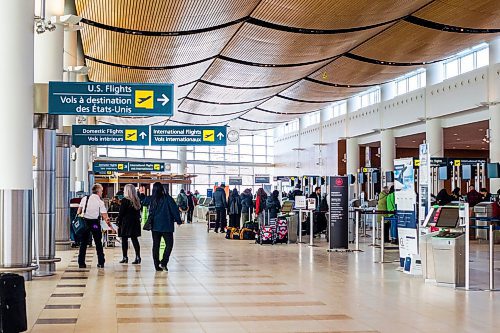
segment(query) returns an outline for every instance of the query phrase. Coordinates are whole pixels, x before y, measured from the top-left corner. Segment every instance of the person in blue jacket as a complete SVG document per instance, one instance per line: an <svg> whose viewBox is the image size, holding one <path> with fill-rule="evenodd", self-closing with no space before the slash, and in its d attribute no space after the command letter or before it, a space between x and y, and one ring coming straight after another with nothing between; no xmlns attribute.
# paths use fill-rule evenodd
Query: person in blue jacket
<svg viewBox="0 0 500 333"><path fill-rule="evenodd" d="M175 227L174 226L174 222L181 226L182 222L178 207L174 199L169 194L160 182L156 182L153 186L151 201L149 207L149 215L152 216L152 230L153 245L152 250L153 260L156 271L160 271L164 270L168 272L167 266L173 247L174 239L173 235ZM166 246L161 261L159 260L160 243L162 238L164 239Z"/></svg>

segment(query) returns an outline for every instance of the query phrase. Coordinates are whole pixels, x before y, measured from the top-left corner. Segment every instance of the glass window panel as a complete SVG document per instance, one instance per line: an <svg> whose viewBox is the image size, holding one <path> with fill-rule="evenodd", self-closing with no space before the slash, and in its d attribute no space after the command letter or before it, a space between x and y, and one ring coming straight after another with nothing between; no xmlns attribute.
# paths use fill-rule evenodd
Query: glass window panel
<svg viewBox="0 0 500 333"><path fill-rule="evenodd" d="M196 178L195 176L195 180L196 184L209 184L209 176L206 174L198 174Z"/></svg>
<svg viewBox="0 0 500 333"><path fill-rule="evenodd" d="M226 154L225 159L226 161L231 162L236 162L240 161L238 159L239 155L237 154Z"/></svg>
<svg viewBox="0 0 500 333"><path fill-rule="evenodd" d="M240 155L240 162L253 162L253 160L252 155Z"/></svg>
<svg viewBox="0 0 500 333"><path fill-rule="evenodd" d="M474 54L470 54L460 58L460 71L461 73L465 73L474 69Z"/></svg>
<svg viewBox="0 0 500 333"><path fill-rule="evenodd" d="M272 146L268 146L267 151L267 155L269 156L273 155L271 156L274 156L274 147Z"/></svg>
<svg viewBox="0 0 500 333"><path fill-rule="evenodd" d="M267 158L267 163L274 163L274 156L272 155L268 155Z"/></svg>
<svg viewBox="0 0 500 333"><path fill-rule="evenodd" d="M266 145L266 137L263 135L258 135L254 136L254 143L252 144L257 145Z"/></svg>
<svg viewBox="0 0 500 333"><path fill-rule="evenodd" d="M226 153L229 154L238 154L239 152L239 146L237 145L230 145L226 146Z"/></svg>
<svg viewBox="0 0 500 333"><path fill-rule="evenodd" d="M254 177L252 176L242 176L242 180L243 186L252 186L254 183Z"/></svg>
<svg viewBox="0 0 500 333"><path fill-rule="evenodd" d="M240 144L247 144L252 145L252 136L240 136Z"/></svg>
<svg viewBox="0 0 500 333"><path fill-rule="evenodd" d="M343 115L347 113L347 104L346 102L341 104L340 105L340 114Z"/></svg>
<svg viewBox="0 0 500 333"><path fill-rule="evenodd" d="M426 85L426 71L424 71L419 74L420 84L419 82L419 87L425 87Z"/></svg>
<svg viewBox="0 0 500 333"><path fill-rule="evenodd" d="M408 91L412 91L418 89L419 87L419 80L418 75L415 75L408 78Z"/></svg>
<svg viewBox="0 0 500 333"><path fill-rule="evenodd" d="M195 152L209 152L209 146L196 146L195 148Z"/></svg>
<svg viewBox="0 0 500 333"><path fill-rule="evenodd" d="M254 156L254 162L257 163L266 163L266 156L264 155L262 156Z"/></svg>
<svg viewBox="0 0 500 333"><path fill-rule="evenodd" d="M165 159L177 159L178 157L177 151L162 151L162 158Z"/></svg>
<svg viewBox="0 0 500 333"><path fill-rule="evenodd" d="M255 147L254 148L254 155L264 155L268 154L266 152L266 146L257 146Z"/></svg>
<svg viewBox="0 0 500 333"><path fill-rule="evenodd" d="M239 167L235 166L226 166L226 173L229 174L234 175L238 175L239 173Z"/></svg>
<svg viewBox="0 0 500 333"><path fill-rule="evenodd" d="M209 161L209 154L207 153L200 153L196 152L195 155L195 159L198 160L205 161Z"/></svg>
<svg viewBox="0 0 500 333"><path fill-rule="evenodd" d="M193 164L188 164L187 167L187 171L190 175L191 174L195 173L195 168Z"/></svg>
<svg viewBox="0 0 500 333"><path fill-rule="evenodd" d="M397 93L398 95L405 94L407 92L406 89L407 85L406 83L406 79L402 80L397 83Z"/></svg>
<svg viewBox="0 0 500 333"><path fill-rule="evenodd" d="M244 154L249 155L253 154L253 150L251 145L240 145L240 154Z"/></svg>
<svg viewBox="0 0 500 333"><path fill-rule="evenodd" d="M188 151L186 155L187 160L194 160L194 155L193 151Z"/></svg>
<svg viewBox="0 0 500 333"><path fill-rule="evenodd" d="M145 150L145 158L150 158L161 159L161 149L160 151L156 150L151 150L147 149L149 150Z"/></svg>
<svg viewBox="0 0 500 333"><path fill-rule="evenodd" d="M171 167L171 173L176 174L178 173L179 168L178 164L172 164Z"/></svg>
<svg viewBox="0 0 500 333"><path fill-rule="evenodd" d="M458 62L456 59L445 64L445 72L446 78L450 78L458 75Z"/></svg>
<svg viewBox="0 0 500 333"><path fill-rule="evenodd" d="M477 59L476 60L476 66L477 68L489 65L489 48L485 48L483 49L478 51L476 55Z"/></svg>
<svg viewBox="0 0 500 333"><path fill-rule="evenodd" d="M267 168L265 167L254 167L254 173L257 174L267 174L268 172Z"/></svg>
<svg viewBox="0 0 500 333"><path fill-rule="evenodd" d="M105 147L97 147L97 156L107 156L107 148Z"/></svg>
<svg viewBox="0 0 500 333"><path fill-rule="evenodd" d="M121 148L108 148L108 157L126 157L126 154L125 149Z"/></svg>
<svg viewBox="0 0 500 333"><path fill-rule="evenodd" d="M213 146L215 147L210 147L210 152L213 153L224 153L224 147L220 146Z"/></svg>
<svg viewBox="0 0 500 333"><path fill-rule="evenodd" d="M210 160L213 161L222 161L226 160L224 158L224 154L210 154Z"/></svg>
<svg viewBox="0 0 500 333"><path fill-rule="evenodd" d="M253 175L253 168L251 167L240 167L240 173L244 175Z"/></svg>
<svg viewBox="0 0 500 333"><path fill-rule="evenodd" d="M219 185L223 182L225 182L225 176L223 175L215 174L211 174L210 176L210 180L211 184L219 183Z"/></svg>

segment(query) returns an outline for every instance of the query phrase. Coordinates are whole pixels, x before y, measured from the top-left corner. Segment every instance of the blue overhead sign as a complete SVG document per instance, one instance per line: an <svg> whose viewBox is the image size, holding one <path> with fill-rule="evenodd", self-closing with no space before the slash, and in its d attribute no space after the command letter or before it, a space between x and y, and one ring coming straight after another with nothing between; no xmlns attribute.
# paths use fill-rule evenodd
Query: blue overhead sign
<svg viewBox="0 0 500 333"><path fill-rule="evenodd" d="M93 164L93 171L96 173L126 172L165 172L165 163L145 162L132 162L110 161L94 161Z"/></svg>
<svg viewBox="0 0 500 333"><path fill-rule="evenodd" d="M149 146L149 126L119 125L72 125L72 144L76 146L87 145L130 145Z"/></svg>
<svg viewBox="0 0 500 333"><path fill-rule="evenodd" d="M191 146L202 145L225 146L227 141L226 140L227 130L225 126L151 126L151 145L156 146Z"/></svg>
<svg viewBox="0 0 500 333"><path fill-rule="evenodd" d="M60 115L117 116L173 116L174 102L174 84L112 83L71 82L49 82L49 114Z"/></svg>

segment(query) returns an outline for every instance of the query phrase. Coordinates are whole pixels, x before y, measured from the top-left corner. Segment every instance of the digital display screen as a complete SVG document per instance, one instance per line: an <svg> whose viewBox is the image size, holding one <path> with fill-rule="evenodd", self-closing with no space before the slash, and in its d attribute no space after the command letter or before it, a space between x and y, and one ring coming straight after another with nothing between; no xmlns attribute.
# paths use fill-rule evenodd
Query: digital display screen
<svg viewBox="0 0 500 333"><path fill-rule="evenodd" d="M447 166L441 166L443 167L439 167L438 172L438 179L441 180L447 180L449 179L448 168Z"/></svg>
<svg viewBox="0 0 500 333"><path fill-rule="evenodd" d="M454 228L457 226L459 218L459 209L457 208L452 208L442 207L437 210L437 211L434 217L435 221L435 225L436 227L445 228Z"/></svg>
<svg viewBox="0 0 500 333"><path fill-rule="evenodd" d="M358 182L359 184L363 184L365 181L364 173L358 173Z"/></svg>
<svg viewBox="0 0 500 333"><path fill-rule="evenodd" d="M500 164L498 163L488 163L487 166L487 174L488 178L500 178Z"/></svg>
<svg viewBox="0 0 500 333"><path fill-rule="evenodd" d="M472 178L472 166L470 165L463 165L462 168L462 179L465 180L471 180Z"/></svg>
<svg viewBox="0 0 500 333"><path fill-rule="evenodd" d="M394 175L392 171L387 171L385 175L386 175L386 181L389 182L394 182Z"/></svg>

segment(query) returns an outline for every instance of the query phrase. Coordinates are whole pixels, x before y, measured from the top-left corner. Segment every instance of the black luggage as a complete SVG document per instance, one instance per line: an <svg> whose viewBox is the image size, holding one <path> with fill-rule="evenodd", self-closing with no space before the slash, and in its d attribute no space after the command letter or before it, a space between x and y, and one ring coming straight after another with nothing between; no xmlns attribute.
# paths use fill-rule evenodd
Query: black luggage
<svg viewBox="0 0 500 333"><path fill-rule="evenodd" d="M14 274L0 274L0 333L15 333L27 331L26 295L24 280L22 276Z"/></svg>

